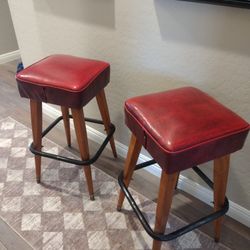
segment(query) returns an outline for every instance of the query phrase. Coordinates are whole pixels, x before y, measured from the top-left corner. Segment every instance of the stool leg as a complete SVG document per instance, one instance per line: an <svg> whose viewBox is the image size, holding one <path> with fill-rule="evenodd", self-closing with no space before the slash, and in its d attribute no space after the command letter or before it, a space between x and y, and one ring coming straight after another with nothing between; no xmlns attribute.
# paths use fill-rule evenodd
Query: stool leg
<svg viewBox="0 0 250 250"><path fill-rule="evenodd" d="M32 130L33 138L33 144L35 149L39 151L41 151L42 141L42 103L34 100L30 99L31 119ZM40 183L41 173L41 156L37 155L35 155L35 161L36 175L36 179L37 183Z"/></svg>
<svg viewBox="0 0 250 250"><path fill-rule="evenodd" d="M61 107L61 111L62 113L64 126L66 135L67 143L69 147L71 146L71 142L70 127L69 111L69 108L62 106Z"/></svg>
<svg viewBox="0 0 250 250"><path fill-rule="evenodd" d="M124 182L127 188L131 180L133 173L139 154L141 150L142 145L138 142L137 138L132 134L131 138L128 152L127 157L125 162L124 175ZM125 195L124 194L122 190L120 190L117 207L117 210L120 211L124 200Z"/></svg>
<svg viewBox="0 0 250 250"><path fill-rule="evenodd" d="M214 160L214 210L217 211L221 209L223 205L225 200L225 196L227 185L228 173L229 171L230 155L227 155L220 158ZM215 237L215 241L218 242L220 238L221 229L222 221L223 217L218 218L214 223Z"/></svg>
<svg viewBox="0 0 250 250"><path fill-rule="evenodd" d="M156 214L155 225L154 231L158 233L164 233L165 231L166 226L170 209L171 207L172 199L174 191L179 174L179 173L168 174L164 171L162 170L160 185L158 195ZM153 240L153 245L152 249L155 250L159 250L161 247L162 242L161 241Z"/></svg>
<svg viewBox="0 0 250 250"><path fill-rule="evenodd" d="M97 102L101 115L102 119L104 123L104 128L105 126L106 133L109 133L110 121L110 119L108 107L104 90L103 88L97 95L96 98ZM110 143L113 154L115 158L117 158L117 154L115 146L114 137L112 136L110 140Z"/></svg>
<svg viewBox="0 0 250 250"><path fill-rule="evenodd" d="M83 160L88 160L89 158L89 151L87 135L86 127L84 118L84 114L82 109L72 109L72 114L74 122L75 130L80 152L81 158ZM91 201L92 200L94 200L94 195L92 178L91 169L89 165L85 165L84 167L84 171L87 183L89 193Z"/></svg>

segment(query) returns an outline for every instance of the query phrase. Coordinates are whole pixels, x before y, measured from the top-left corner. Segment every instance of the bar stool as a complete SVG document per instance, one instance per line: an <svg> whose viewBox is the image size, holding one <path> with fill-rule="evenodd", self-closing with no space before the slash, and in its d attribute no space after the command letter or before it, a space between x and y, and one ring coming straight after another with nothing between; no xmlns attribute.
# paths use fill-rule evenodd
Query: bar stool
<svg viewBox="0 0 250 250"><path fill-rule="evenodd" d="M36 180L40 184L41 174L41 157L46 157L79 165L84 165L84 171L86 178L90 199L94 199L94 194L93 187L90 164L96 161L108 143L110 143L114 157L117 157L113 135L115 130L114 126L110 121L109 113L105 95L104 88L109 82L110 78L110 65L106 62L81 58L67 55L52 55L41 60L21 71L17 73L16 78L20 95L30 99L31 119L33 137L33 141L30 147L31 152L35 154ZM63 119L68 146L71 146L70 129L70 125L69 118L73 118L75 130L80 152L81 160L77 160L54 154L42 151L42 138L59 122ZM85 121L100 124L104 124L107 136L100 148L92 158L90 159ZM51 125L42 132L42 102L61 105L62 116L58 117ZM102 117L102 121L84 117L83 108L95 96ZM69 108L71 108L72 115L69 114Z"/></svg>
<svg viewBox="0 0 250 250"><path fill-rule="evenodd" d="M118 179L121 189L116 210L120 211L124 200L125 195L147 233L153 238L153 250L160 249L162 241L168 241L176 238L211 221L215 221L215 240L219 242L221 225L221 218L228 210L229 205L228 200L225 195L226 191L230 154L242 148L250 127L248 123L208 95L195 88L188 87L132 98L126 101L125 106L125 117L128 128L132 131L132 135L124 170L120 175ZM164 234L172 200L173 193L177 182L180 171L184 170L191 167L214 191L214 213L206 216L182 228L168 234ZM133 174L133 171L156 163L158 163L162 169L157 205L154 231L150 226L140 210L128 189L129 184ZM214 184L196 165L210 161L214 159ZM142 146L151 154L154 159L145 163L136 165L137 160Z"/></svg>

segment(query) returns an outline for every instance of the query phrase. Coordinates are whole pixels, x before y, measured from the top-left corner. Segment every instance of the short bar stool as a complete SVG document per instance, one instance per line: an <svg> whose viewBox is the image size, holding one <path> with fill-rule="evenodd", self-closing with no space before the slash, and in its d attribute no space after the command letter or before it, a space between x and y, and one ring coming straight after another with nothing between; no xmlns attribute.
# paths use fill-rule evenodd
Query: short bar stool
<svg viewBox="0 0 250 250"><path fill-rule="evenodd" d="M23 97L30 98L31 117L33 140L30 149L35 155L36 177L38 183L40 183L41 173L41 156L79 165L84 165L84 169L90 198L94 200L94 195L90 164L96 161L104 149L106 145L110 142L114 157L117 157L113 135L115 128L110 121L109 113L105 95L104 88L109 82L110 78L110 65L106 62L81 58L67 55L52 55L41 60L21 71L17 73L16 78L20 94ZM73 118L75 130L81 156L81 160L77 160L54 154L42 151L42 138L59 122L63 119L68 146L71 145L69 118ZM104 124L107 136L100 148L92 158L90 159L85 121L100 124ZM62 116L58 117L51 125L42 132L42 102L61 105ZM102 121L84 117L83 108L95 96L102 117ZM72 115L68 114L71 107Z"/></svg>
<svg viewBox="0 0 250 250"><path fill-rule="evenodd" d="M144 228L153 239L153 250L160 249L162 241L168 241L176 238L215 219L215 240L219 242L221 223L221 217L227 212L229 204L225 195L228 175L230 154L242 148L250 127L248 123L231 111L206 94L196 88L188 87L184 87L179 89L137 97L127 100L125 104L125 111L126 123L132 133L128 154L126 159L124 172L121 173L118 179L121 189L118 201L117 209L121 210L125 195ZM197 221L169 234L164 234L167 220L171 205L173 193L177 183L180 171L184 170L191 167L214 191L214 213L202 218ZM162 169L156 212L155 226L154 231L149 225L136 203L128 189L129 184L132 177L133 171L153 164L158 163ZM204 163L214 159L214 184L196 165ZM148 162L136 165L137 160L142 146L151 154L154 159Z"/></svg>

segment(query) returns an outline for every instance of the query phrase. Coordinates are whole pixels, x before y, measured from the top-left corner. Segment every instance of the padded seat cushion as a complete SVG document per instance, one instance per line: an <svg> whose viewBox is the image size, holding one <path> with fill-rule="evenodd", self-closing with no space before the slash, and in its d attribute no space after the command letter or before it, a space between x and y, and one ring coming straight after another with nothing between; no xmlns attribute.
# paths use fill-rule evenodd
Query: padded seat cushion
<svg viewBox="0 0 250 250"><path fill-rule="evenodd" d="M249 130L249 124L237 115L209 96L196 88L190 87L186 87L178 89L132 98L126 101L125 106L125 110L126 124L162 168L171 173L183 170L233 152L241 149L243 145Z"/></svg>
<svg viewBox="0 0 250 250"><path fill-rule="evenodd" d="M53 55L43 59L21 71L16 75L20 96L44 102L75 108L79 108L85 105L102 89L109 83L110 77L110 65L106 62L81 58L67 55Z"/></svg>

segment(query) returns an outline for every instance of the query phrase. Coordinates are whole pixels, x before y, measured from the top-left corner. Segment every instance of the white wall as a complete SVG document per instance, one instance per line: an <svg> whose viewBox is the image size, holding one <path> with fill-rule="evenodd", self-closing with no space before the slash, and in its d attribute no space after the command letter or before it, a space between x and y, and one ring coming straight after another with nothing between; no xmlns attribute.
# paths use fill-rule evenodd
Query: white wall
<svg viewBox="0 0 250 250"><path fill-rule="evenodd" d="M11 18L7 0L0 0L0 55L5 54L9 52L14 51L18 49L17 43L14 31L13 24Z"/></svg>
<svg viewBox="0 0 250 250"><path fill-rule="evenodd" d="M195 86L207 92L245 118L250 122L250 10L170 0L71 0L27 0L19 1L9 0L10 7L23 60L26 66L51 53L64 53L93 58L108 60L112 66L112 72L111 83L107 89L107 93L112 120L117 125L116 139L123 143L128 145L129 133L123 122L123 103L128 97L189 85ZM250 173L249 169L250 155L250 138L248 138L244 150L233 155L228 192L229 199L250 210ZM92 102L86 107L87 115L94 116L98 115L96 104ZM194 176L187 172L186 174L194 180Z"/></svg>

